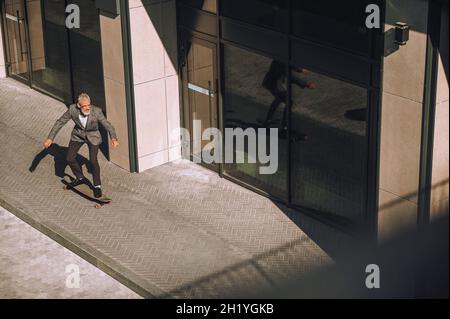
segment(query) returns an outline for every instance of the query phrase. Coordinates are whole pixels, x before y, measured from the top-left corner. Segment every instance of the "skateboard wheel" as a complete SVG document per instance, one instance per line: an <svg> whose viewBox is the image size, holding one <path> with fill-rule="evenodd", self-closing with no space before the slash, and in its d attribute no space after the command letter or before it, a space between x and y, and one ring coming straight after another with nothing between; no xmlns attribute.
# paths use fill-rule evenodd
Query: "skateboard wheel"
<svg viewBox="0 0 450 319"><path fill-rule="evenodd" d="M97 204L96 203L95 208L98 209L102 208L102 205L101 204Z"/></svg>

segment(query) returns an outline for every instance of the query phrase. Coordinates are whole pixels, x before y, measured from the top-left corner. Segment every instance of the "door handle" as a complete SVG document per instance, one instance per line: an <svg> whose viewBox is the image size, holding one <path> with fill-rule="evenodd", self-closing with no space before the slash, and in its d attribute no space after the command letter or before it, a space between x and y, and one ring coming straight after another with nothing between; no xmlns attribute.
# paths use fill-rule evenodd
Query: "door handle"
<svg viewBox="0 0 450 319"><path fill-rule="evenodd" d="M198 93L200 93L204 95L207 95L211 97L214 97L216 92L212 91L212 90L201 87L192 83L188 83L188 89L189 89Z"/></svg>
<svg viewBox="0 0 450 319"><path fill-rule="evenodd" d="M213 118L213 110L212 99L214 95L211 89L211 81L208 81L209 100L209 105L210 121L210 125L213 126L214 119Z"/></svg>

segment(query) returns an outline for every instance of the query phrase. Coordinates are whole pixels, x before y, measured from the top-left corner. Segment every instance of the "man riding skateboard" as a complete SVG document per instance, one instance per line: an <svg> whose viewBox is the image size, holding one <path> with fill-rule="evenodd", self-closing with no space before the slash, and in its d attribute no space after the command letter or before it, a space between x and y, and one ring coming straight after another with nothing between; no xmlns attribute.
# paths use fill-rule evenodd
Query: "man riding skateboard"
<svg viewBox="0 0 450 319"><path fill-rule="evenodd" d="M97 157L102 138L99 129L99 123L108 131L113 148L118 147L119 144L115 129L106 119L101 109L91 104L91 100L88 94L82 93L78 98L78 103L71 105L67 111L56 121L47 138L43 143L45 148L49 148L53 143L54 139L63 126L71 119L75 122L75 126L72 132L67 155L67 161L76 178L70 183L69 187L75 187L88 182L84 176L80 165L76 159L77 154L79 150L84 143L88 144L90 161L93 169L94 198L101 198L102 194L100 172L100 168Z"/></svg>

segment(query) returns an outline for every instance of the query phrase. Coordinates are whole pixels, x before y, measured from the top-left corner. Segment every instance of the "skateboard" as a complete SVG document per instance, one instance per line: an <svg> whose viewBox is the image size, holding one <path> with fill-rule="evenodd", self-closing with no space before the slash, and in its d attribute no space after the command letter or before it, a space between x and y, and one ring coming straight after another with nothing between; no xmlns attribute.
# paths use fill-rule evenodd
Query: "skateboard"
<svg viewBox="0 0 450 319"><path fill-rule="evenodd" d="M73 177L66 175L62 181L65 184L63 188L65 190L72 190L78 194L96 203L95 206L96 210L101 208L105 205L111 203L112 199L103 194L103 196L99 198L94 198L93 187L90 185L86 184L82 184L75 187L70 186L70 184L74 179Z"/></svg>

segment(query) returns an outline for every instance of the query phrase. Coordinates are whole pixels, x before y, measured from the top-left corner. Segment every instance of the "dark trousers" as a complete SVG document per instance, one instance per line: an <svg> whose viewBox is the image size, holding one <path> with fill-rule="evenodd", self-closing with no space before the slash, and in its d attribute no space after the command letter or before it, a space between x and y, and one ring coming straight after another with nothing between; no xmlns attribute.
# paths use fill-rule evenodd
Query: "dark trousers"
<svg viewBox="0 0 450 319"><path fill-rule="evenodd" d="M273 89L269 90L275 98L269 108L264 125L268 125L274 114L280 104L286 104L287 96L287 92L285 91L281 91L277 89ZM282 129L286 126L287 120L287 107L285 107L283 112L283 116L282 121L280 125L281 130Z"/></svg>
<svg viewBox="0 0 450 319"><path fill-rule="evenodd" d="M82 174L82 169L76 158L79 150L85 142L70 141L68 149L67 157L67 161L75 176L75 177L80 179L84 177L83 172ZM89 156L90 160L93 170L92 175L93 173L93 183L95 187L101 185L100 171L100 167L97 158L100 145L93 145L88 142L86 142L88 146L89 150Z"/></svg>

